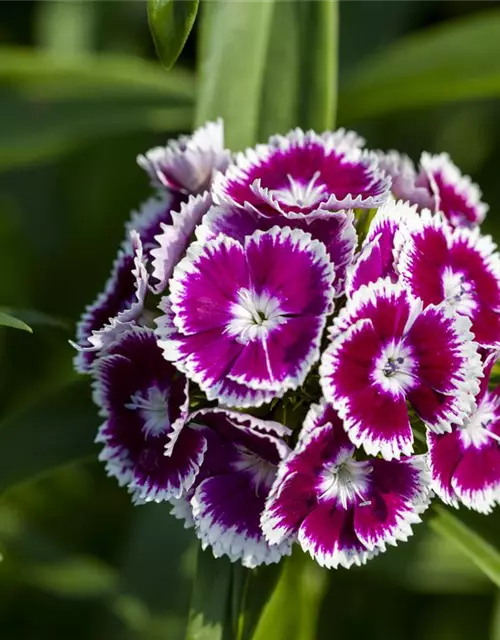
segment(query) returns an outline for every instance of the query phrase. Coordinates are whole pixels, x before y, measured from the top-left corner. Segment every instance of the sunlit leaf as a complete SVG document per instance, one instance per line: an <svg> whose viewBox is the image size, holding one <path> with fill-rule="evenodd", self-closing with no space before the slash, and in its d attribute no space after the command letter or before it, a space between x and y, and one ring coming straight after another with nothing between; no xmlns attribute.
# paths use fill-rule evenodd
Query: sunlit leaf
<svg viewBox="0 0 500 640"><path fill-rule="evenodd" d="M7 313L0 311L0 326L4 326L26 331L32 333L31 327L21 320Z"/></svg>
<svg viewBox="0 0 500 640"><path fill-rule="evenodd" d="M390 46L377 55L364 61L359 67L350 73L340 96L340 119L342 124L403 109L434 105L459 100L500 97L500 13L498 9L445 23L422 32L411 35Z"/></svg>
<svg viewBox="0 0 500 640"><path fill-rule="evenodd" d="M203 4L203 11L201 15L201 56L199 62L199 81L195 120L198 125L221 116L225 121L226 143L230 149L239 150L254 144L257 140L262 89L266 63L266 56L274 4L273 0L265 0L258 2L208 2Z"/></svg>
<svg viewBox="0 0 500 640"><path fill-rule="evenodd" d="M86 380L64 387L58 392L4 419L0 424L0 492L17 483L31 480L57 467L97 454L94 442L99 421L98 413L90 400L90 385Z"/></svg>
<svg viewBox="0 0 500 640"><path fill-rule="evenodd" d="M148 0L148 20L158 56L165 67L169 69L174 65L183 48L195 21L198 8L199 0Z"/></svg>
<svg viewBox="0 0 500 640"><path fill-rule="evenodd" d="M319 608L325 591L327 572L299 550L295 550L293 556L284 560L281 577L272 595L263 610L252 640L267 640L271 638L275 640L315 640Z"/></svg>
<svg viewBox="0 0 500 640"><path fill-rule="evenodd" d="M459 548L468 557L500 588L500 550L495 548L448 511L441 507L434 507L435 514L429 521L430 526L440 535L444 537Z"/></svg>

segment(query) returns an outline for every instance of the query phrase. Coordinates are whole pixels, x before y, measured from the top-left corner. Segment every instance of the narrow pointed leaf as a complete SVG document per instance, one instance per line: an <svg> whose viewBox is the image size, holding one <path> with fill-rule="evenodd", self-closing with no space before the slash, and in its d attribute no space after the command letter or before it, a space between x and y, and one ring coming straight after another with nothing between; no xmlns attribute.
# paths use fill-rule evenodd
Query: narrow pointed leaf
<svg viewBox="0 0 500 640"><path fill-rule="evenodd" d="M4 326L26 331L32 333L31 327L21 320L7 313L0 311L0 326Z"/></svg>
<svg viewBox="0 0 500 640"><path fill-rule="evenodd" d="M333 0L323 0L311 2L276 2L273 14L264 81L259 130L259 140L263 141L275 133L285 133L298 126L304 129L312 128L318 131L334 128L335 122L337 79L337 3Z"/></svg>
<svg viewBox="0 0 500 640"><path fill-rule="evenodd" d="M500 11L496 9L470 17L450 21L404 38L362 64L350 74L340 97L340 118L343 124L404 109L442 104L453 101L500 97Z"/></svg>
<svg viewBox="0 0 500 640"><path fill-rule="evenodd" d="M429 522L434 531L454 544L478 566L490 579L495 584L500 588L500 550L495 548L448 511L441 507L435 507L435 514Z"/></svg>
<svg viewBox="0 0 500 640"><path fill-rule="evenodd" d="M195 21L198 9L199 0L148 0L148 20L158 56L165 67L169 69L174 65L183 48Z"/></svg>
<svg viewBox="0 0 500 640"><path fill-rule="evenodd" d="M202 52L200 61L198 95L195 119L197 125L222 117L225 123L226 145L233 150L240 150L252 145L257 141L260 108L271 22L274 5L273 0L263 0L256 2L206 2L203 6L200 48Z"/></svg>

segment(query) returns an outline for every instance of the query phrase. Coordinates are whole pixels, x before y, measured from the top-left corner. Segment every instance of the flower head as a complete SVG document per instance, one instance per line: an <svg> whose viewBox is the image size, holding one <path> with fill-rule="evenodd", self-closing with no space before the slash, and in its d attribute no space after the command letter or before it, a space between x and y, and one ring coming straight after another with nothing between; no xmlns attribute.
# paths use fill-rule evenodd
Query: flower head
<svg viewBox="0 0 500 640"><path fill-rule="evenodd" d="M392 191L396 198L406 200L422 209L427 208L433 211L441 211L453 227L474 227L483 221L488 210L488 206L481 200L482 195L480 189L471 180L468 176L464 176L446 153L435 155L423 152L420 161L419 171L417 172L413 163L407 156L392 151L386 154L379 154L379 164L392 179Z"/></svg>
<svg viewBox="0 0 500 640"><path fill-rule="evenodd" d="M400 540L406 540L412 532L411 526L420 521L420 515L429 503L430 484L424 458L419 456L390 461L375 458L361 459L345 433L340 417L329 404L324 402L311 408L295 449L281 464L262 517L262 527L269 543L278 544L291 537L296 537L303 550L308 552L320 565L330 568L364 564L367 560L386 548L387 544L396 544Z"/></svg>
<svg viewBox="0 0 500 640"><path fill-rule="evenodd" d="M207 442L207 451L196 482L188 496L196 535L201 539L203 548L211 547L216 557L226 555L233 561L240 560L246 566L253 567L263 563L268 564L276 562L291 552L291 541L287 540L279 545L270 545L265 539L260 526L260 519L279 464L290 450L281 438L290 432L278 423L261 420L241 413L209 408L191 415L191 427L204 434Z"/></svg>
<svg viewBox="0 0 500 640"><path fill-rule="evenodd" d="M332 310L334 270L322 245L300 230L274 228L266 233L256 232L241 244L222 235L204 244L196 243L191 246L186 257L177 265L170 283L170 298L162 308L167 314L158 320L158 332L165 357L201 387L210 400L217 399L224 404L233 404L236 383L237 391L236 406L249 406L255 403L254 391L261 391L273 397L280 397L289 389L294 389L302 384L312 365L318 360L320 342L327 316Z"/></svg>
<svg viewBox="0 0 500 640"><path fill-rule="evenodd" d="M305 133L296 128L285 137L279 136L273 137L268 145L262 145L236 157L236 163L229 168L225 175L218 175L214 181L213 192L214 201L219 204L244 205L262 215L274 217L298 218L324 216L325 212L357 207L368 208L378 206L384 202L389 192L390 178L379 171L377 158L361 150L359 140L343 130L327 135L320 136L311 131Z"/></svg>
<svg viewBox="0 0 500 640"><path fill-rule="evenodd" d="M429 460L431 469L433 490L446 503L458 508L460 504L482 513L490 513L495 505L500 503L500 386L492 391L488 391L488 380L495 357L486 360L485 369L480 391L476 398L476 404L461 425L454 425L451 432L443 434L428 433Z"/></svg>
<svg viewBox="0 0 500 640"><path fill-rule="evenodd" d="M470 319L475 340L483 347L496 348L500 341L500 258L496 250L496 246L489 236L482 236L477 228L473 230L462 228L453 229L438 215L432 216L429 211L424 211L408 227L407 239L401 251L397 265L402 281L414 295L418 296L426 305L443 303L450 309Z"/></svg>
<svg viewBox="0 0 500 640"><path fill-rule="evenodd" d="M186 378L165 361L157 344L153 331L145 328L137 328L121 335L118 341L98 362L94 370L94 399L106 420L99 430L97 441L104 445L100 459L105 461L108 474L117 478L121 485L127 486L136 501L160 501L182 496L194 483L206 449L206 441L202 434L184 426L188 415L189 400Z"/></svg>
<svg viewBox="0 0 500 640"><path fill-rule="evenodd" d="M461 424L472 406L479 387L478 378L481 374L480 361L475 343L471 342L470 324L467 318L449 314L445 308L431 305L424 309L421 301L410 294L399 284L384 280L380 280L369 288L363 287L357 291L337 319L331 331L332 342L323 354L320 371L323 394L339 413L351 441L373 455L380 453L387 459L412 453L413 434L409 417L407 401L428 427L438 432L449 431L453 422Z"/></svg>

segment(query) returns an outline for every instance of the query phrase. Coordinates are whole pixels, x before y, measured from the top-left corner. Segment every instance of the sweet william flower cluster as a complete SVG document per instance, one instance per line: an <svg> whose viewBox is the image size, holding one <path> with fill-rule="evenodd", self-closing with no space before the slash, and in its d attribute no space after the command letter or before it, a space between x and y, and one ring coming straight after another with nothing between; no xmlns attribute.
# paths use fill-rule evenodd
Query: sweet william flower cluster
<svg viewBox="0 0 500 640"><path fill-rule="evenodd" d="M342 130L320 134L296 130L234 156L224 148L222 122L217 122L139 157L139 164L150 176L156 194L132 216L105 289L83 315L78 327L76 369L92 376L94 397L104 420L97 437L107 472L128 488L134 502L169 502L172 513L195 531L203 546L250 567L279 561L296 543L325 567L358 565L409 536L434 494L448 505L489 513L500 500L500 389L491 389L490 376L500 345L500 260L494 243L478 228L487 211L478 188L454 166L448 156L423 154L418 168L404 155L367 151L358 135Z"/></svg>

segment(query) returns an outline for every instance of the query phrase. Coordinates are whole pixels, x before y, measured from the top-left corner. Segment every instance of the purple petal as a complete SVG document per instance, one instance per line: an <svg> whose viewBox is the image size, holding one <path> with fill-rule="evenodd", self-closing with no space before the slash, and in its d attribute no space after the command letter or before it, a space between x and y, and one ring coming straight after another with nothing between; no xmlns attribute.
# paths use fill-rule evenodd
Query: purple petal
<svg viewBox="0 0 500 640"><path fill-rule="evenodd" d="M328 568L336 568L340 565L348 569L353 565L361 565L378 553L378 549L368 550L357 537L354 531L354 514L352 509L346 510L337 509L333 510L329 504L320 504L307 516L301 525L298 534L298 541L303 550L309 553L313 559L317 561L319 565Z"/></svg>
<svg viewBox="0 0 500 640"><path fill-rule="evenodd" d="M115 345L99 360L95 369L94 400L101 408L106 421L100 428L97 440L105 445L100 458L106 461L107 471L128 487L137 501L158 501L181 497L194 482L206 449L206 440L203 434L184 427L187 418L189 405L186 379L175 371L171 364L165 361L158 346L153 332L147 329L136 329L122 335Z"/></svg>
<svg viewBox="0 0 500 640"><path fill-rule="evenodd" d="M354 224L354 217L351 211L325 212L313 220L305 219L291 219L284 217L274 216L270 218L259 214L252 209L226 205L212 207L203 219L203 223L196 231L198 240L204 242L215 237L220 233L244 243L246 238L258 230L268 231L275 226L299 229L310 234L313 239L321 241L325 246L335 269L336 279L334 284L336 296L342 294L346 268L351 262L357 240Z"/></svg>
<svg viewBox="0 0 500 640"><path fill-rule="evenodd" d="M421 298L425 304L437 304L444 302L447 307L472 320L472 330L477 341L484 347L495 347L500 341L500 318L498 314L500 307L500 258L496 250L496 246L489 236L481 236L478 229L471 230L464 228L453 230L438 216L430 216L429 212L422 212L421 220L411 229L398 263L398 269L404 282L414 294Z"/></svg>
<svg viewBox="0 0 500 640"><path fill-rule="evenodd" d="M489 206L481 201L481 192L478 186L472 182L468 176L463 176L459 170L453 163L448 154L431 155L424 152L420 160L421 174L429 180L430 186L436 202L436 209L442 211L451 224L455 227L469 227L483 223Z"/></svg>
<svg viewBox="0 0 500 640"><path fill-rule="evenodd" d="M224 135L222 119L215 122L210 122L196 130L191 137L181 136L178 140L170 141L166 147L157 147L150 150L144 155L139 155L137 159L139 165L147 171L151 178L153 185L166 187L174 191L190 194L198 194L208 189L215 171L225 171L230 161L230 153L224 149Z"/></svg>
<svg viewBox="0 0 500 640"><path fill-rule="evenodd" d="M170 319L158 321L161 346L165 356L201 387L209 399L216 399L228 405L228 400L220 395L228 380L249 389L268 390L276 397L301 384L319 355L320 342L326 319L333 306L333 269L323 245L302 231L276 227L268 232L256 232L245 241L245 246L221 235L205 244L193 243L186 257L177 265L170 283Z"/></svg>
<svg viewBox="0 0 500 640"><path fill-rule="evenodd" d="M269 545L260 528L260 517L264 507L267 491L257 487L249 474L235 473L230 475L223 475L206 479L197 489L192 502L196 533L201 540L203 548L211 547L215 557L228 556L232 562L240 560L244 566L252 568L262 564L278 563L283 555L289 555L291 551L291 544L288 540L279 545Z"/></svg>
<svg viewBox="0 0 500 640"><path fill-rule="evenodd" d="M374 208L385 202L391 180L379 171L376 157L363 152L359 148L343 144L341 138L328 140L314 133L295 130L285 137L273 138L270 145L262 145L236 157L236 164L229 169L225 176L217 176L213 188L214 200L219 204L249 205L262 214L272 216L279 214L291 217L312 215L320 209L332 210L359 207Z"/></svg>
<svg viewBox="0 0 500 640"><path fill-rule="evenodd" d="M357 536L369 550L375 547L384 549L387 543L396 545L398 541L406 541L412 533L412 525L421 522L420 514L426 509L430 502L429 495L430 482L429 471L424 458L415 456L397 461L389 461L377 459L370 461L372 472L372 491L365 502L355 506L354 526Z"/></svg>
<svg viewBox="0 0 500 640"><path fill-rule="evenodd" d="M458 316L449 316L443 307L428 306L416 319L408 333L407 342L411 344L417 366L414 374L419 386L408 392L408 400L428 427L438 432L449 431L452 423L460 424L469 412L474 403L474 397L479 391L479 378L482 374L481 361L470 330L470 323L467 318Z"/></svg>
<svg viewBox="0 0 500 640"><path fill-rule="evenodd" d="M172 225L172 219L173 212L179 211L181 204L185 202L187 197L179 193L163 192L143 203L138 211L133 212L131 218L127 224L126 227L128 233L134 231L138 233L141 239L145 254L149 255L151 250L157 244L155 237L160 233L162 224Z"/></svg>
<svg viewBox="0 0 500 640"><path fill-rule="evenodd" d="M114 343L120 334L134 327L140 318L143 310L144 300L147 291L148 277L141 241L137 233L131 231L131 250L121 250L113 266L112 274L106 284L103 292L99 295L94 303L87 308L77 326L77 344L71 344L80 351L74 359L75 369L82 373L89 373L96 358L97 352L106 349Z"/></svg>
<svg viewBox="0 0 500 640"><path fill-rule="evenodd" d="M391 190L395 198L405 201L416 206L420 209L427 208L435 211L435 198L429 180L424 176L417 174L413 163L409 157L396 151L390 151L385 153L379 152L377 154L379 166L387 175L391 176L392 182Z"/></svg>
<svg viewBox="0 0 500 640"><path fill-rule="evenodd" d="M376 281L381 278L389 278L396 282L397 276L394 266L401 247L400 228L411 222L416 215L415 208L404 202L395 202L390 200L378 210L370 225L367 236L355 263L348 271L348 277L346 287L348 297L362 286Z"/></svg>

